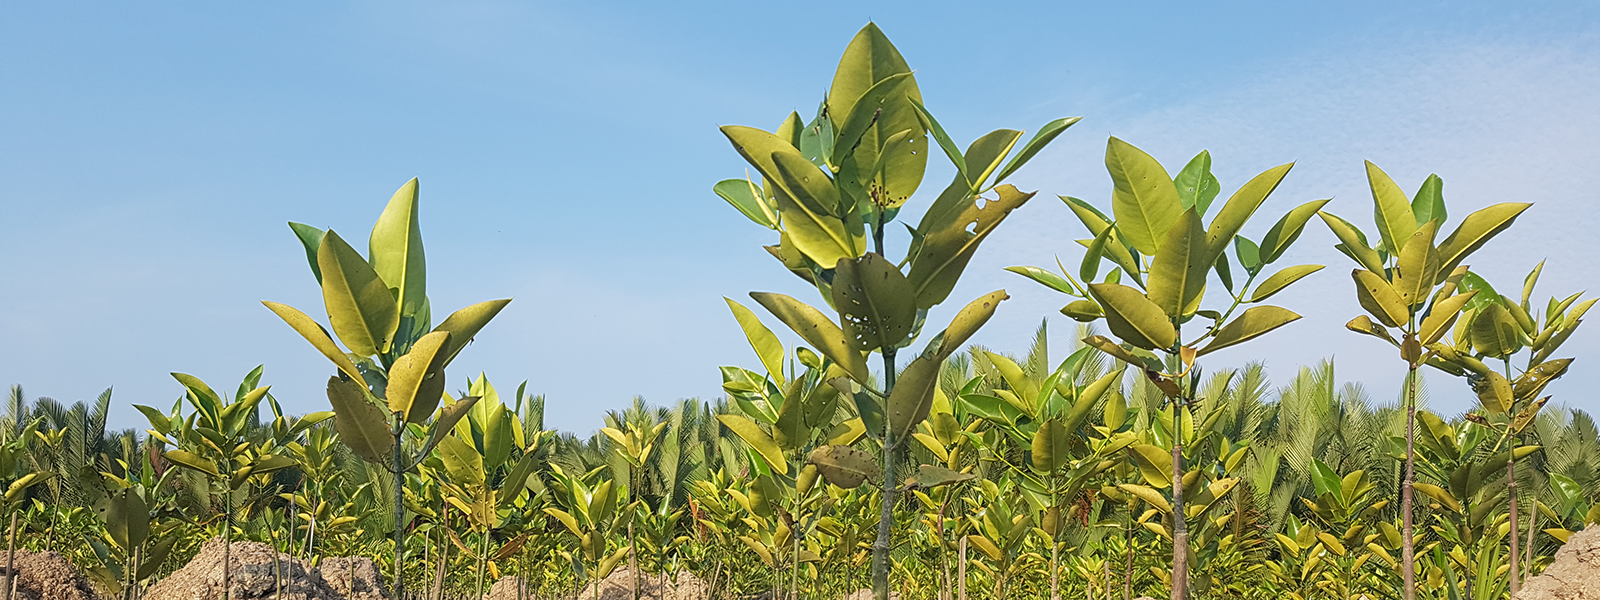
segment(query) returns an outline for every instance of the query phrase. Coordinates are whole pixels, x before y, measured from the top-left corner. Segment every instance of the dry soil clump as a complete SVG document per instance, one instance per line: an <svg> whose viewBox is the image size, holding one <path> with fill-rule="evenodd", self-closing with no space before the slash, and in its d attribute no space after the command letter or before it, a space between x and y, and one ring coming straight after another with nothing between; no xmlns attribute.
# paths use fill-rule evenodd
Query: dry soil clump
<svg viewBox="0 0 1600 600"><path fill-rule="evenodd" d="M704 600L708 598L708 588L698 577L686 571L682 571L677 575L676 580L668 576L664 583L658 575L641 574L639 580L640 600ZM600 582L599 593L599 600L633 600L633 576L630 570L624 567L617 570ZM595 584L590 584L578 595L577 600L595 600Z"/></svg>
<svg viewBox="0 0 1600 600"><path fill-rule="evenodd" d="M64 557L54 552L40 552L18 551L16 555L17 585L18 596L12 596L21 600L100 600L98 596L85 579ZM5 570L3 552L0 552L0 586L9 585L9 579L3 576Z"/></svg>
<svg viewBox="0 0 1600 600"><path fill-rule="evenodd" d="M232 542L229 563L231 569L230 600L278 600L277 584L282 577L282 600L388 600L388 593L381 577L368 558L323 558L321 569L313 568L292 556L275 552L269 545L253 542ZM144 600L222 600L223 543L219 537L206 542L198 555L189 564L153 585L145 595ZM355 572L353 588L350 573L353 565ZM275 568L282 571L276 576Z"/></svg>
<svg viewBox="0 0 1600 600"><path fill-rule="evenodd" d="M1600 600L1600 527L1592 526L1572 535L1564 546L1557 552L1554 562L1539 575L1525 581L1515 600Z"/></svg>

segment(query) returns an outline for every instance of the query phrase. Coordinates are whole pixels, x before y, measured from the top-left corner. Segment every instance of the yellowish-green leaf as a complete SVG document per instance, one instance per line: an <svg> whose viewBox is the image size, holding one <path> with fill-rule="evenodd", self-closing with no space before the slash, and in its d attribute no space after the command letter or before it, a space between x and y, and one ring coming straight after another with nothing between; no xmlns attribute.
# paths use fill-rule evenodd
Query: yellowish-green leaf
<svg viewBox="0 0 1600 600"><path fill-rule="evenodd" d="M818 310L787 295L753 291L750 296L766 308L798 334L810 345L839 365L853 378L860 382L866 382L870 377L865 358L839 326Z"/></svg>
<svg viewBox="0 0 1600 600"><path fill-rule="evenodd" d="M369 242L369 256L372 268L393 292L398 301L400 316L416 316L421 312L426 298L425 285L426 272L423 245L419 219L419 179L413 178L395 192L373 227Z"/></svg>
<svg viewBox="0 0 1600 600"><path fill-rule="evenodd" d="M1270 276L1256 287L1249 301L1253 303L1264 301L1299 280L1324 268L1324 265L1299 265L1285 268Z"/></svg>
<svg viewBox="0 0 1600 600"><path fill-rule="evenodd" d="M323 275L322 286L324 300L334 332L350 351L361 356L371 356L387 352L399 323L400 314L394 297L384 282L365 259L330 229L325 234L318 253L319 266Z"/></svg>
<svg viewBox="0 0 1600 600"><path fill-rule="evenodd" d="M1377 251L1367 245L1364 235L1353 225L1341 218L1325 212L1317 213L1341 242L1340 246L1359 264L1364 268L1377 274L1381 274L1385 272L1383 261Z"/></svg>
<svg viewBox="0 0 1600 600"><path fill-rule="evenodd" d="M360 457L372 463L381 465L388 464L394 441L383 411L371 402L361 384L354 381L331 377L328 383L327 393L335 413L335 426L342 442Z"/></svg>
<svg viewBox="0 0 1600 600"><path fill-rule="evenodd" d="M1145 255L1155 255L1165 239L1168 228L1179 219L1183 211L1181 201L1171 177L1158 161L1140 149L1115 137L1108 140L1105 162L1114 184L1113 207L1118 229L1132 246Z"/></svg>
<svg viewBox="0 0 1600 600"><path fill-rule="evenodd" d="M752 347L770 376L778 385L783 386L785 382L783 366L785 351L781 341L759 319L754 313L740 303L726 297L724 298Z"/></svg>
<svg viewBox="0 0 1600 600"><path fill-rule="evenodd" d="M916 319L917 311L914 294L910 283L894 264L876 253L867 253L856 259L842 259L837 263L831 289L833 305L839 312L844 331L857 350L867 352L881 348L896 346L909 336Z"/></svg>
<svg viewBox="0 0 1600 600"><path fill-rule="evenodd" d="M508 298L477 303L454 312L435 328L434 332L447 331L451 333L444 365L448 365L473 339L478 332L504 308L512 300Z"/></svg>
<svg viewBox="0 0 1600 600"><path fill-rule="evenodd" d="M1259 256L1263 263L1271 263L1277 260L1301 234L1307 221L1321 210L1330 200L1324 199L1309 202L1296 207L1286 214L1265 234L1259 246Z"/></svg>
<svg viewBox="0 0 1600 600"><path fill-rule="evenodd" d="M1375 220L1382 240L1391 255L1399 255L1418 227L1410 200L1406 195L1385 172L1368 160L1365 164L1368 179L1375 206Z"/></svg>
<svg viewBox="0 0 1600 600"><path fill-rule="evenodd" d="M1439 273L1450 273L1470 254L1480 248L1490 239L1510 226L1519 215L1533 204L1529 203L1500 203L1476 211L1467 216L1457 228L1438 247Z"/></svg>
<svg viewBox="0 0 1600 600"><path fill-rule="evenodd" d="M1021 206L1034 196L1036 192L1022 193L1009 183L995 188L996 200L965 199L951 219L936 218L936 225L926 230L922 246L912 262L907 276L915 292L918 309L927 309L944 301L953 289L961 274L981 243L1012 211Z"/></svg>
<svg viewBox="0 0 1600 600"><path fill-rule="evenodd" d="M820 473L829 483L842 488L851 489L859 486L870 478L874 478L880 475L879 468L870 455L865 452L847 446L831 445L814 449L808 457L808 464L815 465Z"/></svg>
<svg viewBox="0 0 1600 600"><path fill-rule="evenodd" d="M1438 341L1457 319L1462 308L1477 295L1478 290L1473 290L1468 292L1452 296L1435 302L1420 326L1420 343L1428 345Z"/></svg>
<svg viewBox="0 0 1600 600"><path fill-rule="evenodd" d="M446 387L444 371L445 353L451 334L447 331L431 332L417 340L406 354L397 359L389 369L387 386L385 395L391 412L400 413L407 423L423 423L433 414Z"/></svg>
<svg viewBox="0 0 1600 600"><path fill-rule="evenodd" d="M1370 271L1360 269L1351 271L1355 281L1359 304L1387 327L1399 327L1409 322L1410 313L1400 296L1387 281Z"/></svg>
<svg viewBox="0 0 1600 600"><path fill-rule="evenodd" d="M1259 174L1238 189L1223 206L1206 231L1207 246L1209 253L1205 262L1209 265L1215 261L1216 256L1225 250L1253 214L1276 188L1295 164L1289 163L1271 168ZM1261 259L1265 262L1268 255L1262 247Z"/></svg>
<svg viewBox="0 0 1600 600"><path fill-rule="evenodd" d="M1400 255L1393 272L1393 288L1399 293L1402 303L1409 307L1418 305L1427 301L1437 279L1438 259L1433 243L1439 221L1429 221L1416 228Z"/></svg>
<svg viewBox="0 0 1600 600"><path fill-rule="evenodd" d="M361 380L361 374L349 357L339 348L325 330L311 318L295 308L279 303L268 301L262 301L265 305L305 338L316 349L335 364L338 369L352 379Z"/></svg>
<svg viewBox="0 0 1600 600"><path fill-rule="evenodd" d="M1211 342L1197 353L1199 357L1219 350L1246 342L1299 319L1300 315L1284 308L1270 305L1253 307L1247 310L1238 317L1221 328Z"/></svg>
<svg viewBox="0 0 1600 600"><path fill-rule="evenodd" d="M1147 286L1149 299L1170 318L1179 318L1185 314L1185 310L1204 290L1207 275L1213 265L1214 260L1205 243L1205 234L1200 216L1194 209L1188 209L1167 230L1161 247L1152 259Z"/></svg>
<svg viewBox="0 0 1600 600"><path fill-rule="evenodd" d="M1171 348L1176 342L1176 331L1165 312L1136 289L1118 284L1109 283L1089 284L1090 292L1105 311L1109 327L1112 333L1126 343L1150 350Z"/></svg>
<svg viewBox="0 0 1600 600"><path fill-rule="evenodd" d="M786 474L788 469L788 463L782 451L777 442L753 421L740 415L725 414L717 416L718 421L735 433L767 461L770 467L777 473Z"/></svg>

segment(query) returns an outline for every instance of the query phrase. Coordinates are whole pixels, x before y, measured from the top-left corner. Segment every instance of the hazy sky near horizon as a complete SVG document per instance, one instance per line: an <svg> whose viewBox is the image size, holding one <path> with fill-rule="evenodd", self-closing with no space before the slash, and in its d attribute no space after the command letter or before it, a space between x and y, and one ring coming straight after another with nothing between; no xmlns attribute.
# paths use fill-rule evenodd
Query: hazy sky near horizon
<svg viewBox="0 0 1600 600"><path fill-rule="evenodd" d="M503 390L522 382L548 397L548 425L587 433L637 394L655 403L720 395L717 365L757 363L721 299L766 289L814 298L758 247L774 240L709 192L712 184L746 169L715 128L726 123L772 128L791 110L812 114L851 35L870 19L881 25L913 66L927 104L961 145L999 126L1031 130L1056 117L1085 116L1013 180L1040 193L983 246L948 305L1003 286L1013 297L975 341L1003 351L1023 352L1041 318L1048 318L1056 361L1071 342L1072 322L1056 313L1065 297L1002 270L1009 265L1076 263L1081 227L1055 196L1072 195L1109 207L1103 152L1108 134L1141 146L1175 171L1200 149L1210 149L1226 196L1255 173L1292 160L1297 165L1245 234L1257 239L1283 211L1312 199L1333 198L1327 209L1366 224L1372 211L1360 161L1373 159L1410 192L1431 172L1443 177L1453 224L1473 209L1506 200L1537 205L1471 262L1492 281L1515 290L1534 263L1549 258L1538 298L1597 287L1600 222L1600 5L1582 2L1116 3L734 3L295 2L269 3L7 3L0 12L0 382L70 403L115 385L114 426L144 427L130 403L169 405L182 390L167 372L189 372L224 390L262 362L275 396L294 413L322 409L328 364L258 301L281 300L322 318L318 289L286 220L334 228L359 248L392 191L418 176L434 316L482 299L516 298L451 367L452 390L482 370ZM1257 343L1207 357L1212 370L1259 358L1280 385L1301 367L1334 356L1340 380L1361 381L1375 401L1393 401L1402 374L1392 349L1340 327L1358 312L1345 260L1325 227L1314 221L1282 264L1319 263L1330 267L1276 298L1307 318ZM1551 391L1569 405L1596 411L1598 331L1580 331L1562 351L1581 360ZM1458 413L1473 401L1463 383L1433 376L1431 404ZM954 172L937 152L913 207L925 206ZM954 308L930 316L942 325Z"/></svg>

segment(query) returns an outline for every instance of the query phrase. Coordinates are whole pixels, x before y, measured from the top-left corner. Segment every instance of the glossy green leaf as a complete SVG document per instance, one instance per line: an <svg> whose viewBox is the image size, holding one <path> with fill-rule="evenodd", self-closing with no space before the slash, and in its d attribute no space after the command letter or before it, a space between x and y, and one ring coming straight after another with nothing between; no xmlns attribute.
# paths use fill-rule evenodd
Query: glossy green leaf
<svg viewBox="0 0 1600 600"><path fill-rule="evenodd" d="M1351 223L1337 216L1323 212L1317 213L1341 242L1338 247L1364 268L1376 274L1385 272L1383 262L1377 251L1367 245L1365 235Z"/></svg>
<svg viewBox="0 0 1600 600"><path fill-rule="evenodd" d="M128 488L123 488L108 493L101 516L107 536L123 550L125 555L131 555L134 550L145 542L150 532L150 509L141 496Z"/></svg>
<svg viewBox="0 0 1600 600"><path fill-rule="evenodd" d="M419 179L413 178L395 192L373 227L369 241L369 260L372 268L385 283L397 300L401 317L418 315L422 310L426 295L426 272L423 243L419 221Z"/></svg>
<svg viewBox="0 0 1600 600"><path fill-rule="evenodd" d="M1064 131L1081 120L1081 117L1068 117L1051 121L1040 128L1035 134L1012 158L995 176L995 182L1002 182L1008 177L1013 174Z"/></svg>
<svg viewBox="0 0 1600 600"><path fill-rule="evenodd" d="M785 150L773 153L771 158L779 176L789 194L790 198L796 201L809 213L820 216L834 216L840 209L840 200L838 191L831 179L820 169L797 152ZM842 246L847 245L844 241L840 240Z"/></svg>
<svg viewBox="0 0 1600 600"><path fill-rule="evenodd" d="M1220 184L1211 171L1212 158L1208 150L1201 150L1173 179L1183 210L1194 209L1197 214L1204 215L1220 190Z"/></svg>
<svg viewBox="0 0 1600 600"><path fill-rule="evenodd" d="M900 373L893 389L889 394L886 404L886 417L893 441L908 439L919 423L926 419L931 409L944 356L938 353L926 353L917 357Z"/></svg>
<svg viewBox="0 0 1600 600"><path fill-rule="evenodd" d="M1143 151L1115 137L1108 140L1105 163L1114 183L1113 207L1118 229L1133 247L1146 255L1154 255L1166 237L1167 229L1182 215L1183 207L1172 179L1158 161Z"/></svg>
<svg viewBox="0 0 1600 600"><path fill-rule="evenodd" d="M1225 250L1227 244L1237 236L1245 224L1293 167L1293 162L1266 170L1249 180L1234 193L1221 208L1206 230L1206 244L1210 253L1205 260L1208 264L1213 261L1216 254ZM1268 262L1269 254L1263 252L1260 256L1264 262Z"/></svg>
<svg viewBox="0 0 1600 600"><path fill-rule="evenodd" d="M834 307L839 311L844 333L858 351L868 352L882 348L894 348L910 335L917 316L917 308L911 284L894 264L876 253L869 252L856 259L845 259L838 261L831 290Z"/></svg>
<svg viewBox="0 0 1600 600"><path fill-rule="evenodd" d="M1479 290L1472 290L1465 293L1459 294L1437 301L1431 306L1418 331L1420 343L1424 345L1431 344L1439 340L1455 321L1464 306L1478 294Z"/></svg>
<svg viewBox="0 0 1600 600"><path fill-rule="evenodd" d="M1299 319L1300 315L1284 308L1273 306L1257 306L1246 310L1241 315L1218 330L1213 340L1204 348L1198 351L1197 356L1201 356L1254 339L1271 331Z"/></svg>
<svg viewBox="0 0 1600 600"><path fill-rule="evenodd" d="M1532 203L1499 203L1469 214L1456 229L1438 245L1439 265L1439 274L1450 274L1470 254L1480 248L1497 234L1508 228L1523 211L1532 206Z"/></svg>
<svg viewBox="0 0 1600 600"><path fill-rule="evenodd" d="M456 311L432 330L436 332L447 331L450 335L445 361L446 366L469 344L481 329L512 301L510 298L477 303Z"/></svg>
<svg viewBox="0 0 1600 600"><path fill-rule="evenodd" d="M762 197L762 193L759 187L748 179L728 179L719 182L713 186L713 191L752 221L771 229L777 229L777 213Z"/></svg>
<svg viewBox="0 0 1600 600"><path fill-rule="evenodd" d="M1522 348L1519 333L1520 327L1508 310L1501 302L1494 302L1484 306L1474 317L1470 326L1473 347L1481 354L1494 357L1507 356Z"/></svg>
<svg viewBox="0 0 1600 600"><path fill-rule="evenodd" d="M1416 193L1411 202L1411 207L1418 226L1431 221L1437 221L1441 224L1447 220L1447 212L1442 193L1443 183L1437 174L1430 174Z"/></svg>
<svg viewBox="0 0 1600 600"><path fill-rule="evenodd" d="M318 261L318 251L325 232L318 228L301 223L289 222L288 224L305 250L310 267L320 287L322 278L321 271Z"/></svg>
<svg viewBox="0 0 1600 600"><path fill-rule="evenodd" d="M1429 221L1417 227L1405 245L1391 273L1392 286L1399 295L1402 303L1409 308L1423 303L1427 301L1437 280L1438 259L1433 244L1439 221Z"/></svg>
<svg viewBox="0 0 1600 600"><path fill-rule="evenodd" d="M1043 422L1033 436L1031 442L1033 468L1046 472L1054 472L1066 466L1072 462L1070 433L1059 419L1050 419Z"/></svg>
<svg viewBox="0 0 1600 600"><path fill-rule="evenodd" d="M1207 275L1214 264L1206 244L1203 224L1197 210L1189 209L1169 228L1159 251L1154 255L1148 276L1147 297L1170 318L1177 318L1186 314L1186 309L1203 293Z"/></svg>
<svg viewBox="0 0 1600 600"><path fill-rule="evenodd" d="M930 112L918 101L912 101L911 104L923 120L923 124L936 141L957 170L958 178L970 188L971 181L964 155L954 141Z"/></svg>
<svg viewBox="0 0 1600 600"><path fill-rule="evenodd" d="M1254 303L1264 301L1299 280L1324 268L1324 265L1299 265L1285 268L1270 276L1255 288L1249 302Z"/></svg>
<svg viewBox="0 0 1600 600"><path fill-rule="evenodd" d="M1075 294L1076 291L1067 279L1046 269L1030 266L1015 266L1006 268L1006 270L1026 277L1057 291L1068 294Z"/></svg>
<svg viewBox="0 0 1600 600"><path fill-rule="evenodd" d="M1089 285L1090 292L1105 311L1108 325L1112 333L1126 343L1149 350L1170 348L1177 342L1176 330L1161 307L1152 302L1136 289L1118 284L1101 283Z"/></svg>
<svg viewBox="0 0 1600 600"><path fill-rule="evenodd" d="M1355 280L1359 303L1370 314L1387 327L1399 327L1409 322L1410 313L1400 296L1387 281L1370 271L1357 269L1352 271L1352 276Z"/></svg>
<svg viewBox="0 0 1600 600"><path fill-rule="evenodd" d="M752 311L732 299L724 298L746 337L770 376L781 386L785 381L783 366L785 351L781 341L759 319Z"/></svg>
<svg viewBox="0 0 1600 600"><path fill-rule="evenodd" d="M352 353L362 356L371 356L387 352L398 327L400 315L394 296L369 263L330 229L324 236L318 257L323 277L322 287L324 300L334 332Z"/></svg>
<svg viewBox="0 0 1600 600"><path fill-rule="evenodd" d="M1298 206L1282 217L1263 237L1260 246L1260 256L1263 262L1269 264L1278 260L1293 242L1301 235L1308 220L1319 213L1330 200L1326 199L1312 201Z"/></svg>
<svg viewBox="0 0 1600 600"><path fill-rule="evenodd" d="M1130 447L1132 457L1142 476L1147 483L1156 488L1172 486L1172 466L1171 455L1169 451L1153 445L1140 443Z"/></svg>
<svg viewBox="0 0 1600 600"><path fill-rule="evenodd" d="M738 415L725 414L715 417L719 421L765 459L770 467L778 473L785 475L788 471L788 463L779 444L756 423L748 418Z"/></svg>
<svg viewBox="0 0 1600 600"><path fill-rule="evenodd" d="M191 452L179 449L172 449L163 453L163 457L175 464L216 477L221 475L214 462Z"/></svg>
<svg viewBox="0 0 1600 600"><path fill-rule="evenodd" d="M1022 135L1021 131L1006 129L999 129L982 136L970 144L965 154L965 160L971 180L970 184L975 192L980 190L1015 145Z"/></svg>
<svg viewBox="0 0 1600 600"><path fill-rule="evenodd" d="M928 489L976 479L977 476L973 473L955 471L938 465L923 464L918 467L916 475L905 482L906 487Z"/></svg>
<svg viewBox="0 0 1600 600"><path fill-rule="evenodd" d="M408 352L395 361L388 371L388 380L385 396L391 411L402 415L407 423L423 423L435 412L446 386L444 372L445 352L451 335L447 330L427 334L415 342Z"/></svg>
<svg viewBox="0 0 1600 600"><path fill-rule="evenodd" d="M1365 164L1368 179L1375 206L1375 221L1384 246L1391 255L1399 255L1418 226L1418 222L1412 210L1410 202L1404 193L1387 174L1368 160Z"/></svg>
<svg viewBox="0 0 1600 600"><path fill-rule="evenodd" d="M438 446L439 455L452 482L460 485L471 486L482 485L486 479L484 459L470 443L454 435L441 440Z"/></svg>
<svg viewBox="0 0 1600 600"><path fill-rule="evenodd" d="M891 208L901 206L920 184L926 167L928 144L926 135L915 135L897 147L886 148L882 146L889 136L907 129L922 131L920 119L909 101L923 101L912 75L899 92L891 97L900 99L899 104L885 103L872 126L863 133L854 151L840 164L839 177L849 185L858 186L882 206ZM911 69L896 48L875 24L869 22L851 41L841 58L827 96L828 113L839 123L847 122L858 109L856 105L874 86L895 75L911 73ZM883 163L876 175L862 173L866 168ZM834 156L840 156L840 149L834 148Z"/></svg>
<svg viewBox="0 0 1600 600"><path fill-rule="evenodd" d="M971 301L959 311L942 334L940 348L938 352L942 357L947 357L959 351L969 338L977 332L993 315L1001 302L1010 298L1004 290L997 290Z"/></svg>
<svg viewBox="0 0 1600 600"><path fill-rule="evenodd" d="M432 424L428 444L424 449L423 454L426 454L439 444L443 438L453 431L456 427L476 405L481 398L476 396L468 396L447 405L440 409Z"/></svg>

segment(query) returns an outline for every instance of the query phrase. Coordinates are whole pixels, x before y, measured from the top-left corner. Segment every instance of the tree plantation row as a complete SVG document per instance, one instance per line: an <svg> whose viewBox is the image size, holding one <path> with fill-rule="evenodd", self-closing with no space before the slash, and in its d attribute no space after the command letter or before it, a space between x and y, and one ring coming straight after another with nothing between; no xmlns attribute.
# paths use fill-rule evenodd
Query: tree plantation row
<svg viewBox="0 0 1600 600"><path fill-rule="evenodd" d="M751 175L714 184L715 193L774 236L764 251L798 279L791 295L764 291L726 301L758 368L722 366L723 396L656 408L636 399L588 439L544 429L544 397L498 391L482 373L452 391L447 371L511 300L490 300L436 316L428 298L417 180L400 187L377 219L363 254L336 232L291 222L324 300L321 312L263 302L331 365L325 374L275 374L273 378L325 377L329 410L287 416L257 368L234 387L175 372L183 397L170 406L135 406L150 422L147 431L107 431L111 396L69 407L14 390L0 434L0 479L14 547L56 550L126 600L180 567L210 538L263 542L292 557L369 556L382 567L396 598L479 597L502 576L520 576L519 597L571 598L626 565L637 597L642 580L700 579L713 597L837 598L867 587L877 599L1060 598L1506 598L1544 569L1571 535L1600 519L1600 444L1593 419L1545 392L1575 360L1560 351L1596 300L1567 292L1537 297L1542 262L1521 281L1489 281L1470 269L1470 259L1507 243L1528 203L1500 203L1451 219L1437 175L1410 191L1367 162L1374 219L1345 220L1327 200L1265 207L1293 164L1271 167L1225 195L1205 151L1173 172L1133 144L1111 137L1104 154L1113 194L1096 202L1061 196L1084 228L1073 263L1008 269L1059 294L1076 331L1066 356L1052 355L1043 324L1033 342L1002 351L968 343L1010 296L950 297L980 245L1035 196L1006 182L1079 119L1052 120L1033 133L998 129L961 148L926 106L908 62L871 23L848 44L825 98L809 120L791 112L773 131L734 125L720 129ZM1269 382L1260 363L1214 364L1215 351L1248 344L1319 308L1271 305L1279 292L1326 267L1293 262L1303 232L1326 228L1346 258L1360 308L1342 334L1367 336L1406 377L1397 403L1337 379L1330 361ZM954 165L955 177L912 222L899 214L921 185L932 144ZM1462 416L1428 411L1422 373L1435 385L1470 387L1479 405ZM929 322L930 310L958 306L949 322ZM1241 234L1249 223L1271 224L1258 240Z"/></svg>

